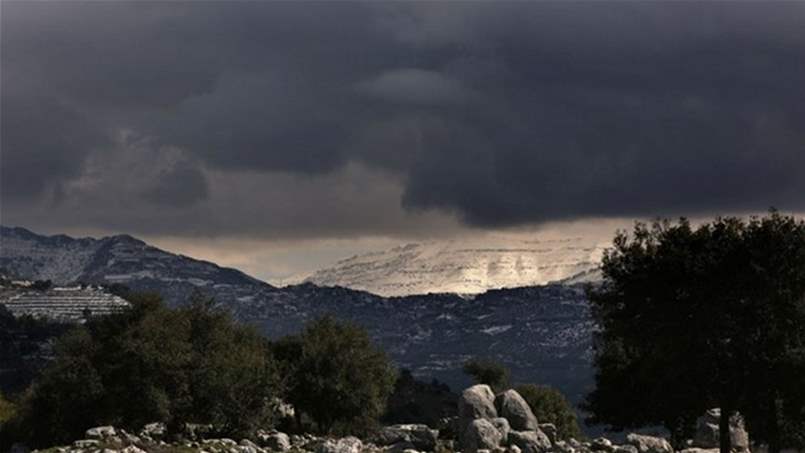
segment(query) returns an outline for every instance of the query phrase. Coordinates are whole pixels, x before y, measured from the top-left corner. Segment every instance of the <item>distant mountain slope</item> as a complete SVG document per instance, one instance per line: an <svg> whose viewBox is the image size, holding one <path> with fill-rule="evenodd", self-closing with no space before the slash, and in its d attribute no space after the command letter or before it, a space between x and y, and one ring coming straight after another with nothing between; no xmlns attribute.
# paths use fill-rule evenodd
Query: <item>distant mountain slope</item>
<svg viewBox="0 0 805 453"><path fill-rule="evenodd" d="M340 286L367 291L384 296L398 296L434 293L476 294L493 289L540 285L569 279L582 274L589 274L599 266L605 245L579 238L553 240L501 240L479 243L460 241L445 241L411 244L382 251L355 256L341 261L329 268L320 270L303 280L322 286Z"/></svg>
<svg viewBox="0 0 805 453"><path fill-rule="evenodd" d="M452 294L415 295L404 297L386 297L340 287L322 287L310 283L277 288L234 270L157 249L129 236L116 236L100 239L75 239L64 236L42 236L20 228L1 228L0 233L0 266L12 274L31 279L50 279L62 284L77 280L95 284L122 283L133 289L160 292L171 305L181 304L193 291L200 290L212 296L243 322L255 324L268 336L274 338L298 331L304 323L326 313L363 325L398 364L410 368L416 375L436 377L455 388L468 382L459 369L466 359L473 356L496 357L511 367L517 382L539 382L556 386L577 401L591 381L590 357L592 322L582 288L574 285L554 285L495 290L469 297Z"/></svg>
<svg viewBox="0 0 805 453"><path fill-rule="evenodd" d="M39 235L23 228L0 227L0 269L4 269L10 274L34 280L51 280L54 284L65 285L79 282L103 284L122 284L136 290L160 291L172 303L179 302L196 289L212 290L216 286L215 293L237 292L242 289L250 293L253 287L270 286L234 269L220 267L212 263L170 253L151 246L142 241L127 235L112 236L99 239L87 238L76 239L63 235L49 236Z"/></svg>

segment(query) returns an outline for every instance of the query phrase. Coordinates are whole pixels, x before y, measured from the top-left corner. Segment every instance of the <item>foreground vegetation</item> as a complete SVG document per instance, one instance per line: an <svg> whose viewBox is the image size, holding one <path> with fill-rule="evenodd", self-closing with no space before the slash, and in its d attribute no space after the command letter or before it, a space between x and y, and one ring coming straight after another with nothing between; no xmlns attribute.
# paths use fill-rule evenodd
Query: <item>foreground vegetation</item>
<svg viewBox="0 0 805 453"><path fill-rule="evenodd" d="M632 235L619 234L603 262L604 283L588 293L600 329L595 342L596 389L587 397L586 408L592 415L591 421L620 429L663 424L677 440L689 437L699 414L712 407L721 407L720 440L722 453L730 451L729 416L742 413L754 441L767 442L772 453L783 447L803 447L801 436L805 431L805 223L773 212L768 216L747 221L736 218L721 218L694 228L685 218L676 223L658 221L649 227L638 223Z"/></svg>

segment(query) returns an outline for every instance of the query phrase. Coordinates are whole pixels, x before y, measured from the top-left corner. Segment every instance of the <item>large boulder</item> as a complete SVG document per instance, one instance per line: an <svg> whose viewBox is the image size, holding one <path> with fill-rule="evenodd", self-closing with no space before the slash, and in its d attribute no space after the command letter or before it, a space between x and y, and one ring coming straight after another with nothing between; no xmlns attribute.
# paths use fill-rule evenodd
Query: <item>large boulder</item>
<svg viewBox="0 0 805 453"><path fill-rule="evenodd" d="M480 450L493 450L500 446L503 436L496 426L489 420L482 418L478 418L469 423L461 438L461 448L464 453L475 453Z"/></svg>
<svg viewBox="0 0 805 453"><path fill-rule="evenodd" d="M693 446L703 449L712 449L719 448L720 443L719 424L721 413L720 409L716 408L709 410L697 420L696 434L693 440ZM749 437L745 427L743 419L739 414L735 414L730 419L730 437L733 450L740 451L744 451L749 449Z"/></svg>
<svg viewBox="0 0 805 453"><path fill-rule="evenodd" d="M508 438L509 444L517 446L524 453L542 453L551 450L551 442L547 435L541 431L516 431L512 430L509 434Z"/></svg>
<svg viewBox="0 0 805 453"><path fill-rule="evenodd" d="M439 434L438 430L434 430L423 424L401 424L397 425L387 426L379 430L374 440L377 445L385 446L397 444L403 442L409 442L417 449L421 450L432 451L435 447L437 439Z"/></svg>
<svg viewBox="0 0 805 453"><path fill-rule="evenodd" d="M495 397L489 385L479 384L468 388L463 391L458 403L458 412L460 420L469 422L473 420L481 418L490 420L498 416L495 406Z"/></svg>
<svg viewBox="0 0 805 453"><path fill-rule="evenodd" d="M521 431L536 431L540 429L536 418L528 404L516 390L511 389L497 395L494 402L499 416L506 418L513 429Z"/></svg>
<svg viewBox="0 0 805 453"><path fill-rule="evenodd" d="M666 439L658 437L636 434L632 433L627 435L627 442L637 448L639 453L673 453L674 451L670 444Z"/></svg>

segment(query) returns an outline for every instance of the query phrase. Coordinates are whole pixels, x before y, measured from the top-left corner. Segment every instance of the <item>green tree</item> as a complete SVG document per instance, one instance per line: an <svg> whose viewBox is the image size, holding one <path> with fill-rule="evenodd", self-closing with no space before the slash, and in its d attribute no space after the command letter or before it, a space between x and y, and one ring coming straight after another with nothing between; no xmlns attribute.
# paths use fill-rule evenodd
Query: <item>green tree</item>
<svg viewBox="0 0 805 453"><path fill-rule="evenodd" d="M7 422L15 416L16 412L16 408L14 404L9 401L0 393L0 428Z"/></svg>
<svg viewBox="0 0 805 453"><path fill-rule="evenodd" d="M515 389L525 400L529 405L540 423L553 423L557 428L557 436L562 439L566 439L570 438L581 439L583 435L579 426L576 415L571 404L564 396L561 392L548 386L529 384L515 386Z"/></svg>
<svg viewBox="0 0 805 453"><path fill-rule="evenodd" d="M384 411L387 400L393 389L396 373L383 351L374 346L365 330L353 324L338 321L331 317L323 317L310 323L299 336L286 339L275 347L275 354L283 363L282 368L293 374L288 391L288 398L295 408L302 411L313 419L322 433L331 432L336 425L347 432L359 430L376 421Z"/></svg>
<svg viewBox="0 0 805 453"><path fill-rule="evenodd" d="M475 382L479 384L487 384L496 392L504 390L509 387L510 371L502 364L492 359L480 358L473 358L464 363L463 368L464 373L472 377Z"/></svg>
<svg viewBox="0 0 805 453"><path fill-rule="evenodd" d="M774 449L783 412L790 418L802 410L803 306L805 267L805 225L773 212L770 216L747 223L737 218L721 218L694 229L685 218L676 223L656 222L650 227L638 223L631 236L620 232L603 260L604 283L589 293L595 317L601 329L595 339L596 389L586 398L586 409L592 413L591 422L605 423L616 429L657 424L665 425L678 440L689 435L696 417L709 407L720 407L724 416L720 424L721 451L729 451L728 416L739 410L759 429L755 439L768 440Z"/></svg>
<svg viewBox="0 0 805 453"><path fill-rule="evenodd" d="M81 435L89 426L110 424L136 430L149 421L162 421L174 430L183 423L210 423L221 433L242 434L270 421L269 401L275 394L275 370L265 340L252 329L235 323L230 316L216 309L210 300L196 299L185 307L175 310L164 307L157 295L132 297L134 308L120 314L94 320L64 336L57 344L55 360L35 382L24 401L20 434L36 445L67 442Z"/></svg>

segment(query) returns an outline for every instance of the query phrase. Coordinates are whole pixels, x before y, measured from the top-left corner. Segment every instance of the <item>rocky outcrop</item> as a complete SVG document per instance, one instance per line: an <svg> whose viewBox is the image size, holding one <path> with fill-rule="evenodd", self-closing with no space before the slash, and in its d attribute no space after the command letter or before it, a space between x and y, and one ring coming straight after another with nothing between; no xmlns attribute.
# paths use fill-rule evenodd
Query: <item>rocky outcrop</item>
<svg viewBox="0 0 805 453"><path fill-rule="evenodd" d="M496 396L495 401L495 406L500 416L507 419L512 429L522 431L540 431L539 425L537 420L528 404L516 390L508 390Z"/></svg>
<svg viewBox="0 0 805 453"><path fill-rule="evenodd" d="M458 427L460 449L466 453L474 453L480 450L498 451L507 447L513 447L523 453L540 453L550 450L552 443L549 437L540 428L531 408L516 390L508 390L495 396L490 387L486 385L475 385L465 390L460 397L458 406L459 410Z"/></svg>

